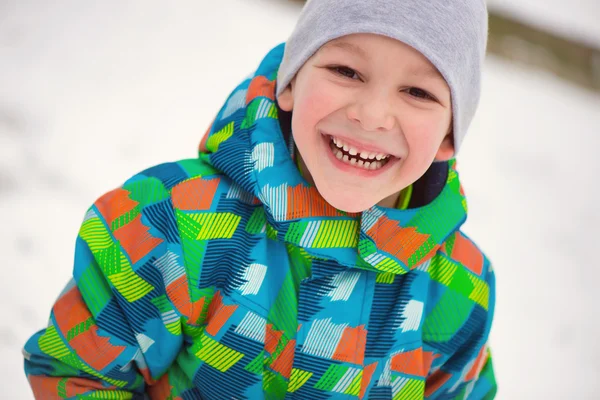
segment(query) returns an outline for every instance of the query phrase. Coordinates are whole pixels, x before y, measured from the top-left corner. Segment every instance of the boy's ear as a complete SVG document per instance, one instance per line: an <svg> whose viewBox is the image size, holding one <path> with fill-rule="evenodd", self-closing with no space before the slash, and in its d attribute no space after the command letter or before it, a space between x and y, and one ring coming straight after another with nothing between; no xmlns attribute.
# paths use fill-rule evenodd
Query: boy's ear
<svg viewBox="0 0 600 400"><path fill-rule="evenodd" d="M452 133L448 133L444 138L441 144L435 157L435 160L440 161L447 161L453 158L455 153L454 142L454 138Z"/></svg>
<svg viewBox="0 0 600 400"><path fill-rule="evenodd" d="M277 97L277 101L279 105L280 108L284 111L290 112L293 108L293 93L292 82L290 82L281 94Z"/></svg>

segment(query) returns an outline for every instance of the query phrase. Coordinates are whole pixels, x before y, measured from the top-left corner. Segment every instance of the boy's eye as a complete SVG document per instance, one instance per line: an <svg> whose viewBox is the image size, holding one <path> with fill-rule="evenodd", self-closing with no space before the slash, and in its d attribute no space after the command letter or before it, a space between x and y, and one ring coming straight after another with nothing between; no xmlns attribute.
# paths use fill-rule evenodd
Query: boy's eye
<svg viewBox="0 0 600 400"><path fill-rule="evenodd" d="M356 71L351 68L344 66L332 66L327 68L336 74L352 79L360 79L360 77ZM415 87L411 87L405 90L409 95L420 100L433 101L437 101L434 97L424 90Z"/></svg>
<svg viewBox="0 0 600 400"><path fill-rule="evenodd" d="M408 94L412 96L413 97L423 100L430 100L435 101L435 98L427 92L421 89L413 87L407 89Z"/></svg>
<svg viewBox="0 0 600 400"><path fill-rule="evenodd" d="M328 68L331 70L335 73L351 79L359 79L359 77L357 73L352 69L348 67L342 66L335 66Z"/></svg>

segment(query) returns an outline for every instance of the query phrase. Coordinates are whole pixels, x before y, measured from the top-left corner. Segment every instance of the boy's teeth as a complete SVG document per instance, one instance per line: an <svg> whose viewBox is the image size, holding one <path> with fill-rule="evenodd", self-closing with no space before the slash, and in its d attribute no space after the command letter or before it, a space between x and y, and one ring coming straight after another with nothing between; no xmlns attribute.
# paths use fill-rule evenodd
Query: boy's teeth
<svg viewBox="0 0 600 400"><path fill-rule="evenodd" d="M355 148L345 143L340 139L332 137L333 146L331 147L334 154L337 159L347 164L360 168L368 170L375 170L383 167L389 155L381 153L373 153L365 151L360 152Z"/></svg>
<svg viewBox="0 0 600 400"><path fill-rule="evenodd" d="M332 136L332 140L335 145L340 149L342 149L346 152L353 156L359 155L363 160L380 160L388 158L389 156L388 154L380 153L373 153L366 151L359 151L354 147L344 142L340 139Z"/></svg>

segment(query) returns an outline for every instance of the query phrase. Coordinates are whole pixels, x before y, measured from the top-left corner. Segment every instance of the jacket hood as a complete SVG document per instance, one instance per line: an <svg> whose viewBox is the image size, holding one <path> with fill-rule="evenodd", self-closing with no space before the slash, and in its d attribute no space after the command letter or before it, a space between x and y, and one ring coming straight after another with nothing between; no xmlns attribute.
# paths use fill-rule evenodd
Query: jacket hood
<svg viewBox="0 0 600 400"><path fill-rule="evenodd" d="M449 235L458 229L466 219L467 204L458 177L455 160L449 161L447 178L443 190L430 203L422 207L404 210L385 208L376 205L361 213L351 214L336 209L325 201L314 186L309 185L301 175L293 159L293 145L291 137L287 141L280 128L275 100L276 75L284 52L284 43L269 51L254 74L242 82L230 95L203 139L199 151L200 158L231 179L234 188L252 195L244 200L250 204L263 203L265 212L267 233L270 237L304 249L310 255L321 258L333 259L345 266L392 274L403 274L420 266L424 268Z"/></svg>

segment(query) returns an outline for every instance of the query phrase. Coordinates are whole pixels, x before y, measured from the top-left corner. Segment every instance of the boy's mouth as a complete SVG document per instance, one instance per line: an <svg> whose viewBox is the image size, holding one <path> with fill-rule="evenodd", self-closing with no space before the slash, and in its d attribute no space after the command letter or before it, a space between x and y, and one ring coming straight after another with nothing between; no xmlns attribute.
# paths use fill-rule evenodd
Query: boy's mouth
<svg viewBox="0 0 600 400"><path fill-rule="evenodd" d="M330 142L329 144L333 154L338 160L349 165L367 170L377 170L386 165L393 156L388 154L371 152L359 149L347 143L342 139L330 136Z"/></svg>

